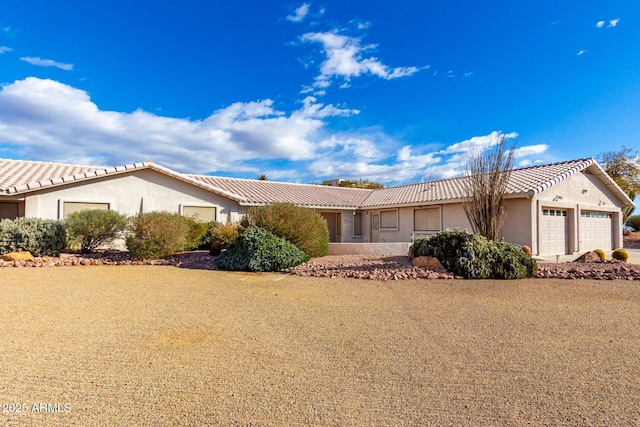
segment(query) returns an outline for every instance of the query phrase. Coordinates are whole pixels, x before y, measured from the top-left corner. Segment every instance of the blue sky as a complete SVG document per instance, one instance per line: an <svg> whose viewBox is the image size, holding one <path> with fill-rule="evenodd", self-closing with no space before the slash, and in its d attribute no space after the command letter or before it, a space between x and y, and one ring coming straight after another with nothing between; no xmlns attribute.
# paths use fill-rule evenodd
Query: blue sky
<svg viewBox="0 0 640 427"><path fill-rule="evenodd" d="M491 146L502 134L517 144L518 166L590 157L625 146L638 148L640 141L640 5L635 1L422 1L270 1L160 0L152 2L114 0L109 2L22 0L4 0L0 6L0 157L97 165L119 165L148 159L181 172L252 178L264 173L271 181L316 182L332 178L367 179L394 185L459 175L471 149Z"/></svg>

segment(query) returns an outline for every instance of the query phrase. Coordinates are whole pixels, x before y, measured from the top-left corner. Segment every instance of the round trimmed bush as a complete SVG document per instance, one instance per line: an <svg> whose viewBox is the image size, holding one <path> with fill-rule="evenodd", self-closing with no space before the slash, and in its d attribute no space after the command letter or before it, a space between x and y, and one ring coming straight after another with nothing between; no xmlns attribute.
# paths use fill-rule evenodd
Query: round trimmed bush
<svg viewBox="0 0 640 427"><path fill-rule="evenodd" d="M628 217L625 223L628 226L632 227L636 231L640 230L640 215L635 215Z"/></svg>
<svg viewBox="0 0 640 427"><path fill-rule="evenodd" d="M226 251L222 252L215 262L219 268L229 270L263 272L272 271L278 271L304 263L310 259L298 248L286 240L258 227L250 227L241 233L233 244L229 245Z"/></svg>
<svg viewBox="0 0 640 427"><path fill-rule="evenodd" d="M313 209L300 207L290 203L276 203L252 208L248 211L247 218L250 225L262 228L279 237L283 238L292 243L310 257L319 257L327 255L329 236L327 225L323 217Z"/></svg>
<svg viewBox="0 0 640 427"><path fill-rule="evenodd" d="M190 231L188 222L186 218L177 213L166 212L155 212L139 213L131 219L130 229L130 233L126 238L126 245L134 259L156 259L171 255L184 250L187 245Z"/></svg>
<svg viewBox="0 0 640 427"><path fill-rule="evenodd" d="M618 260L620 260L626 262L628 261L629 256L627 251L623 249L620 248L615 250L612 253L612 258Z"/></svg>
<svg viewBox="0 0 640 427"><path fill-rule="evenodd" d="M521 247L523 248L522 249L528 256L532 256L532 251L530 247L526 245L525 245Z"/></svg>

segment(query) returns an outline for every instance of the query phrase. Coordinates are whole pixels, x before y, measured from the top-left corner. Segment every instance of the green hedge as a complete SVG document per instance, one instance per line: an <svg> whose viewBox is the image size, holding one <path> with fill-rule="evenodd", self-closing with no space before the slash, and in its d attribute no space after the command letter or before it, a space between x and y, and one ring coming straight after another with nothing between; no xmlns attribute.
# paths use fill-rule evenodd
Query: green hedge
<svg viewBox="0 0 640 427"><path fill-rule="evenodd" d="M57 256L61 250L67 246L67 233L63 222L58 220L52 220L33 218L18 218L14 220L6 219L0 221L0 255L10 252L19 251L29 251L35 256Z"/></svg>
<svg viewBox="0 0 640 427"><path fill-rule="evenodd" d="M309 257L294 245L284 239L280 238L265 230L257 227L250 227L241 233L233 244L229 245L226 251L222 252L216 261L219 268L229 270L263 272L261 271L278 271L301 264L308 261Z"/></svg>
<svg viewBox="0 0 640 427"><path fill-rule="evenodd" d="M491 241L482 236L455 229L442 232L432 236L417 239L410 249L410 256L432 256L437 258L448 271L465 278L480 279L516 279L533 277L537 269L537 263L523 251L520 246L502 241L497 242Z"/></svg>

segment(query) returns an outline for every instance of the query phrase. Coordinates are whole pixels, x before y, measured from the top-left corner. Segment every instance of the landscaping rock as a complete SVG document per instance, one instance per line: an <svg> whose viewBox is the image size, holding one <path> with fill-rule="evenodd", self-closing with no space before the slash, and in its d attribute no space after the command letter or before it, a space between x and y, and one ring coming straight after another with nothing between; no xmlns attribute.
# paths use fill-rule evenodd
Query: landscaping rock
<svg viewBox="0 0 640 427"><path fill-rule="evenodd" d="M34 256L28 251L19 251L15 252L10 252L3 255L2 256L2 260L7 261L14 261L33 260Z"/></svg>
<svg viewBox="0 0 640 427"><path fill-rule="evenodd" d="M596 252L592 251L585 253L576 259L575 262L599 262L601 261L600 257Z"/></svg>
<svg viewBox="0 0 640 427"><path fill-rule="evenodd" d="M420 256L412 259L412 265L415 267L420 267L429 269L435 271L446 271L446 270L439 260L435 257L431 256Z"/></svg>

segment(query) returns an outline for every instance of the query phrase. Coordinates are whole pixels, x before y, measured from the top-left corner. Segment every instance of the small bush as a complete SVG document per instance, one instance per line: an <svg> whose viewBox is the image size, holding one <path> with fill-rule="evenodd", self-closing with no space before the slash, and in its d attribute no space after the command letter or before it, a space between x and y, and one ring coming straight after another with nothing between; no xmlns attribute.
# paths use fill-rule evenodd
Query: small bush
<svg viewBox="0 0 640 427"><path fill-rule="evenodd" d="M623 249L619 248L621 249L617 249L612 252L612 258L618 260L620 260L626 262L628 261L629 255L627 251Z"/></svg>
<svg viewBox="0 0 640 427"><path fill-rule="evenodd" d="M211 246L212 242L212 236L213 230L217 228L221 224L216 221L205 222L207 228L205 233L200 240L198 244L197 249L204 250L209 250Z"/></svg>
<svg viewBox="0 0 640 427"><path fill-rule="evenodd" d="M604 251L600 249L596 249L592 251L595 252L599 257L601 261L605 261L606 259L606 255Z"/></svg>
<svg viewBox="0 0 640 427"><path fill-rule="evenodd" d="M626 225L631 227L635 230L640 230L640 215L634 215L629 217L625 223Z"/></svg>
<svg viewBox="0 0 640 427"><path fill-rule="evenodd" d="M126 216L112 210L94 209L75 212L68 216L65 222L68 233L71 240L80 245L82 253L87 253L96 248L102 245L109 244L119 237L127 226L128 220Z"/></svg>
<svg viewBox="0 0 640 427"><path fill-rule="evenodd" d="M266 271L278 271L304 263L310 259L303 252L291 243L263 229L256 227L250 227L241 233L233 244L229 245L226 251L222 252L215 262L221 269L259 272Z"/></svg>
<svg viewBox="0 0 640 427"><path fill-rule="evenodd" d="M190 236L189 221L185 221L185 217L181 216L179 213L164 212L157 212L139 213L131 219L129 234L126 239L126 244L133 259L155 259L171 255L184 250L189 243Z"/></svg>
<svg viewBox="0 0 640 427"><path fill-rule="evenodd" d="M520 246L501 241L493 242L481 236L455 229L442 232L432 236L417 239L410 249L410 256L433 256L439 259L445 268L455 274L466 278L481 279L516 279L534 276L538 264L523 251Z"/></svg>
<svg viewBox="0 0 640 427"><path fill-rule="evenodd" d="M29 251L35 256L57 256L61 250L65 248L67 244L67 233L63 222L58 220L52 220L33 218L17 218L13 220L5 219L0 221L0 254L16 251Z"/></svg>
<svg viewBox="0 0 640 427"><path fill-rule="evenodd" d="M528 256L532 256L532 251L530 247L526 245L525 245L521 247L523 248L522 249Z"/></svg>
<svg viewBox="0 0 640 427"><path fill-rule="evenodd" d="M244 227L239 223L228 223L224 224L220 224L212 230L211 235L211 240L217 242L221 243L224 247L232 244L244 229Z"/></svg>
<svg viewBox="0 0 640 427"><path fill-rule="evenodd" d="M262 228L277 236L285 239L292 243L304 252L308 257L319 257L327 255L329 236L326 222L322 216L313 209L301 207L288 203L275 203L268 205L251 208L248 213L248 222L253 226Z"/></svg>
<svg viewBox="0 0 640 427"><path fill-rule="evenodd" d="M192 217L181 216L187 227L186 242L183 250L189 250L198 249L203 243L206 238L207 232L209 231L209 227L208 223L202 222L197 220Z"/></svg>

